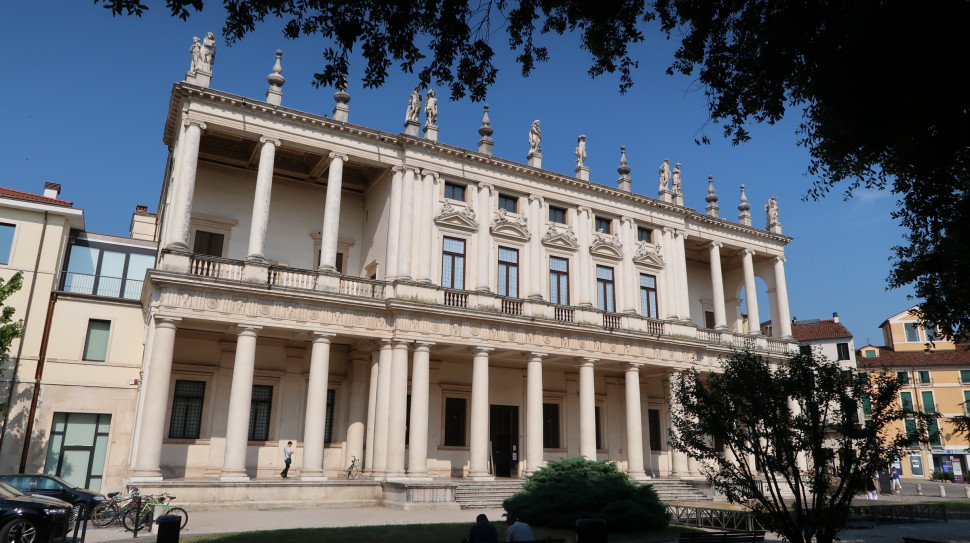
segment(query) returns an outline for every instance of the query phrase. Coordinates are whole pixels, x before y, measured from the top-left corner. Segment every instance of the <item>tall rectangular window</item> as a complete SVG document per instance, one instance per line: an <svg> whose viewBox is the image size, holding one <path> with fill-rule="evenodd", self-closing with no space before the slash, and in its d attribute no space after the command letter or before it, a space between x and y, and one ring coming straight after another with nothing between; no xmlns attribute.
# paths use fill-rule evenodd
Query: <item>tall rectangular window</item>
<svg viewBox="0 0 970 543"><path fill-rule="evenodd" d="M848 343L837 343L836 348L837 346L837 352L838 360L850 360L849 353L849 348Z"/></svg>
<svg viewBox="0 0 970 543"><path fill-rule="evenodd" d="M251 441L265 441L269 439L269 429L272 395L272 386L266 385L253 385L252 392L248 439Z"/></svg>
<svg viewBox="0 0 970 543"><path fill-rule="evenodd" d="M931 379L930 372L925 370L920 370L922 371L918 371L919 384L931 384Z"/></svg>
<svg viewBox="0 0 970 543"><path fill-rule="evenodd" d="M900 384L909 384L910 380L909 377L909 373L905 371L899 371L895 373L897 374L897 379L898 380Z"/></svg>
<svg viewBox="0 0 970 543"><path fill-rule="evenodd" d="M560 417L559 413L560 405L556 403L543 403L543 448L560 448Z"/></svg>
<svg viewBox="0 0 970 543"><path fill-rule="evenodd" d="M459 289L464 289L465 244L465 240L447 237L443 237L442 266L442 276L441 285L446 288Z"/></svg>
<svg viewBox="0 0 970 543"><path fill-rule="evenodd" d="M595 219L594 231L609 234L611 233L611 229L612 221L609 219L597 217Z"/></svg>
<svg viewBox="0 0 970 543"><path fill-rule="evenodd" d="M970 370L960 370L960 382L963 383L970 383Z"/></svg>
<svg viewBox="0 0 970 543"><path fill-rule="evenodd" d="M553 206L549 206L549 221L554 223L565 224L566 222L566 211L565 209Z"/></svg>
<svg viewBox="0 0 970 543"><path fill-rule="evenodd" d="M929 439L930 445L935 446L942 446L942 436L939 427L938 421L935 419L930 421L927 425L927 430L929 435Z"/></svg>
<svg viewBox="0 0 970 543"><path fill-rule="evenodd" d="M642 227L637 227L637 241L645 242L650 243L652 242L652 230L648 228Z"/></svg>
<svg viewBox="0 0 970 543"><path fill-rule="evenodd" d="M515 213L517 210L517 204L518 198L512 196L506 195L500 193L498 197L498 209L503 209L508 212Z"/></svg>
<svg viewBox="0 0 970 543"><path fill-rule="evenodd" d="M10 256L12 252L13 240L16 228L14 224L0 223L0 264L9 264Z"/></svg>
<svg viewBox="0 0 970 543"><path fill-rule="evenodd" d="M200 438L200 432L205 391L205 381L176 380L172 408L169 437L175 439L196 439Z"/></svg>
<svg viewBox="0 0 970 543"><path fill-rule="evenodd" d="M333 423L335 400L335 389L328 389L326 403L326 412L324 441L329 444L332 440Z"/></svg>
<svg viewBox="0 0 970 543"><path fill-rule="evenodd" d="M466 446L467 399L463 398L445 397L445 417L444 440L444 446Z"/></svg>
<svg viewBox="0 0 970 543"><path fill-rule="evenodd" d="M906 341L909 342L920 342L919 327L917 323L905 323L904 325Z"/></svg>
<svg viewBox="0 0 970 543"><path fill-rule="evenodd" d="M88 323L83 356L83 360L90 361L105 361L110 331L110 321L106 320L90 319Z"/></svg>
<svg viewBox="0 0 970 543"><path fill-rule="evenodd" d="M201 230L197 230L194 241L193 252L197 254L219 257L223 256L223 251L225 235L221 233L214 233Z"/></svg>
<svg viewBox="0 0 970 543"><path fill-rule="evenodd" d="M936 413L936 407L933 392L928 390L926 391L922 391L920 397L921 395L922 406L923 412L930 414Z"/></svg>
<svg viewBox="0 0 970 543"><path fill-rule="evenodd" d="M658 309L656 279L654 275L640 274L640 289L641 315L645 317L654 319L658 318Z"/></svg>
<svg viewBox="0 0 970 543"><path fill-rule="evenodd" d="M614 273L612 268L604 266L596 265L597 296L597 307L601 310L609 312L615 312L615 296Z"/></svg>
<svg viewBox="0 0 970 543"><path fill-rule="evenodd" d="M465 198L466 186L450 183L445 183L445 198L452 200L460 201L464 202Z"/></svg>
<svg viewBox="0 0 970 543"><path fill-rule="evenodd" d="M651 451L662 451L662 434L660 410L656 409L648 409L649 442Z"/></svg>
<svg viewBox="0 0 970 543"><path fill-rule="evenodd" d="M555 304L564 305L569 305L569 285L568 260L556 257L550 257L550 302Z"/></svg>
<svg viewBox="0 0 970 543"><path fill-rule="evenodd" d="M917 425L915 420L911 419L907 419L904 421L905 427L905 432L907 437L911 437L907 445L914 446L914 447L919 445L919 441L917 433Z"/></svg>
<svg viewBox="0 0 970 543"><path fill-rule="evenodd" d="M900 398L902 410L907 413L910 413L914 411L912 393L907 391L900 391Z"/></svg>
<svg viewBox="0 0 970 543"><path fill-rule="evenodd" d="M498 295L516 298L518 297L518 250L503 247L498 247Z"/></svg>

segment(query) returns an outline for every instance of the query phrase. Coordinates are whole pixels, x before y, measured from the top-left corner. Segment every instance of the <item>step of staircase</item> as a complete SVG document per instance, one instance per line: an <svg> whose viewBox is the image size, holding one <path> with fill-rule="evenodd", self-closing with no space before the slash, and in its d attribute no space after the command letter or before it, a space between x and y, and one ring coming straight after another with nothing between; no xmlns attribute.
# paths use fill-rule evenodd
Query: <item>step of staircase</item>
<svg viewBox="0 0 970 543"><path fill-rule="evenodd" d="M458 484L455 490L455 500L462 509L500 508L505 499L521 490L524 481L516 481L472 482Z"/></svg>
<svg viewBox="0 0 970 543"><path fill-rule="evenodd" d="M651 484L661 500L665 502L708 501L712 501L712 499L695 487L684 481L676 479L659 478L650 480L647 484Z"/></svg>

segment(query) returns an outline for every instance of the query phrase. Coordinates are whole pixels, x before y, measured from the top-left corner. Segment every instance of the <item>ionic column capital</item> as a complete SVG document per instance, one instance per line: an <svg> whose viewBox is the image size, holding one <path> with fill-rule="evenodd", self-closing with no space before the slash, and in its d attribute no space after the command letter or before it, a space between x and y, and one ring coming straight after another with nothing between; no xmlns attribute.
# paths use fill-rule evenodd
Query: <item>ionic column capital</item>
<svg viewBox="0 0 970 543"><path fill-rule="evenodd" d="M595 366L596 363L600 360L596 358L588 358L584 357L580 363L580 367L591 367Z"/></svg>
<svg viewBox="0 0 970 543"><path fill-rule="evenodd" d="M178 324L182 319L179 317L155 316L154 319L156 328L166 328L177 329Z"/></svg>
<svg viewBox="0 0 970 543"><path fill-rule="evenodd" d="M625 216L621 216L619 220L621 224L624 224L632 227L635 223L635 219L631 217Z"/></svg>
<svg viewBox="0 0 970 543"><path fill-rule="evenodd" d="M787 260L785 256L778 256L774 257L774 262L784 264Z"/></svg>
<svg viewBox="0 0 970 543"><path fill-rule="evenodd" d="M542 362L542 358L548 356L548 353L534 352L524 353L529 362Z"/></svg>
<svg viewBox="0 0 970 543"><path fill-rule="evenodd" d="M435 345L435 342L427 341L415 341L414 346L414 352L429 352L431 346Z"/></svg>
<svg viewBox="0 0 970 543"><path fill-rule="evenodd" d="M738 255L742 257L742 258L746 256L752 256L752 257L757 253L752 249L747 248L739 251L738 250Z"/></svg>
<svg viewBox="0 0 970 543"><path fill-rule="evenodd" d="M592 211L589 207L585 206L579 206L576 208L578 213L584 213L588 215L592 215Z"/></svg>
<svg viewBox="0 0 970 543"><path fill-rule="evenodd" d="M440 176L439 172L427 169L422 169L420 173L426 179L430 177L434 179L436 183Z"/></svg>
<svg viewBox="0 0 970 543"><path fill-rule="evenodd" d="M402 164L403 165L398 165L391 167L391 171L396 174L403 174L403 173L407 168L406 166Z"/></svg>
<svg viewBox="0 0 970 543"><path fill-rule="evenodd" d="M538 202L539 206L541 207L544 203L544 197L540 195L530 194L528 198L530 203L534 202Z"/></svg>
<svg viewBox="0 0 970 543"><path fill-rule="evenodd" d="M338 152L332 152L328 154L328 156L331 160L339 159L345 162L346 162L349 158L347 154L340 153Z"/></svg>
<svg viewBox="0 0 970 543"><path fill-rule="evenodd" d="M205 122L199 119L189 117L183 118L183 124L185 127L194 126L192 125L199 127L202 131L206 130L207 126Z"/></svg>
<svg viewBox="0 0 970 543"><path fill-rule="evenodd" d="M326 332L314 332L312 335L312 343L324 343L328 344L331 343L333 337L337 335L336 333Z"/></svg>
<svg viewBox="0 0 970 543"><path fill-rule="evenodd" d="M675 228L667 226L662 228L663 233L668 234L666 235L674 236L677 232L676 228Z"/></svg>
<svg viewBox="0 0 970 543"><path fill-rule="evenodd" d="M480 191L482 192L487 191L490 193L494 192L495 188L493 187L495 186L490 183L482 182L478 184L479 190Z"/></svg>
<svg viewBox="0 0 970 543"><path fill-rule="evenodd" d="M707 248L712 249L716 248L719 249L724 246L722 242L713 241L706 244Z"/></svg>
<svg viewBox="0 0 970 543"><path fill-rule="evenodd" d="M487 356L489 352L494 351L494 348L481 346L477 346L473 348L473 352L475 356L483 355Z"/></svg>
<svg viewBox="0 0 970 543"><path fill-rule="evenodd" d="M642 363L632 362L627 362L625 372L628 373L634 373L639 374L639 370L643 365Z"/></svg>
<svg viewBox="0 0 970 543"><path fill-rule="evenodd" d="M264 135L259 138L260 143L264 144L268 143L272 143L274 145L278 147L281 145L281 141L278 137L272 136L268 136Z"/></svg>
<svg viewBox="0 0 970 543"><path fill-rule="evenodd" d="M245 324L236 324L235 328L237 335L242 336L256 336L258 332L262 330L262 326L251 325Z"/></svg>

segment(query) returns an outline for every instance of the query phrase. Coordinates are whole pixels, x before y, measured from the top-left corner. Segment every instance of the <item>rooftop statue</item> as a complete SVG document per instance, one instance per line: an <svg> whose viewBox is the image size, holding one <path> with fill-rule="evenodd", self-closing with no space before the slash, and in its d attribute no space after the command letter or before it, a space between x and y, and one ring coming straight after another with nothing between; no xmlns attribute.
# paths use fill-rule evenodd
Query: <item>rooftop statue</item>
<svg viewBox="0 0 970 543"><path fill-rule="evenodd" d="M681 163L677 163L672 173L671 177L672 189L674 193L679 194L681 193L681 173L680 169Z"/></svg>
<svg viewBox="0 0 970 543"><path fill-rule="evenodd" d="M578 139L578 143L576 149L575 147L576 163L577 167L584 167L584 162L587 157L586 150L586 135L580 135Z"/></svg>
<svg viewBox="0 0 970 543"><path fill-rule="evenodd" d="M413 123L417 124L419 121L419 114L421 106L421 99L417 86L410 95L407 108L406 117L406 123Z"/></svg>
<svg viewBox="0 0 970 543"><path fill-rule="evenodd" d="M437 108L437 99L435 95L435 91L432 89L427 92L425 100L425 106L426 122L428 126L432 126L436 125L438 113Z"/></svg>
<svg viewBox="0 0 970 543"><path fill-rule="evenodd" d="M665 158L659 170L659 176L660 184L659 188L662 192L668 190L668 185L671 177L671 173L669 165L669 158Z"/></svg>
<svg viewBox="0 0 970 543"><path fill-rule="evenodd" d="M541 138L540 121L535 119L530 128L529 138L530 150L529 155L541 153Z"/></svg>
<svg viewBox="0 0 970 543"><path fill-rule="evenodd" d="M773 195L765 206L765 209L767 217L766 229L770 229L779 224L779 209L777 205L777 196Z"/></svg>
<svg viewBox="0 0 970 543"><path fill-rule="evenodd" d="M193 43L190 49L191 57L191 62L190 71L195 72L201 67L203 60L201 40L197 37L193 37Z"/></svg>
<svg viewBox="0 0 970 543"><path fill-rule="evenodd" d="M212 32L208 32L202 43L201 54L201 63L195 67L202 70L211 72L214 60L216 49L214 35Z"/></svg>

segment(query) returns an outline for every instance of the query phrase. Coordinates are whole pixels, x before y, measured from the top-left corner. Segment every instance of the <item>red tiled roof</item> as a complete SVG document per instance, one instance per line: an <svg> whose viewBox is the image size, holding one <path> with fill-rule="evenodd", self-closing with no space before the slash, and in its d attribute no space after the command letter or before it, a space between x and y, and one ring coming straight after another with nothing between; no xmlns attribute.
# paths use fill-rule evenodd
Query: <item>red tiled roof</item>
<svg viewBox="0 0 970 543"><path fill-rule="evenodd" d="M831 339L852 338L852 334L840 323L835 322L833 319L829 319L810 324L792 324L792 335L796 341L803 341L827 339Z"/></svg>
<svg viewBox="0 0 970 543"><path fill-rule="evenodd" d="M856 360L859 368L906 367L932 367L941 366L952 367L956 366L970 369L970 351L963 345L958 345L956 350L907 351L895 351L888 347L877 347L880 356L869 358L864 357L862 351L870 346L857 350Z"/></svg>
<svg viewBox="0 0 970 543"><path fill-rule="evenodd" d="M29 201L67 207L72 207L73 203L69 201L57 199L20 191L4 187L0 187L0 197L4 197L21 200Z"/></svg>

